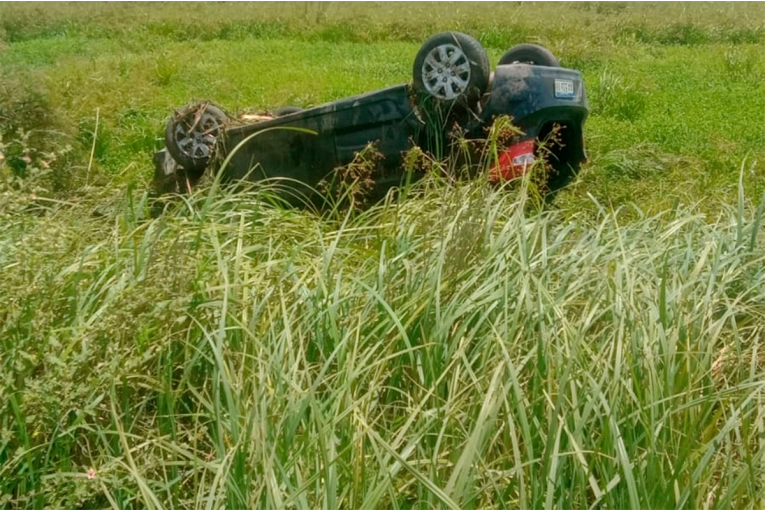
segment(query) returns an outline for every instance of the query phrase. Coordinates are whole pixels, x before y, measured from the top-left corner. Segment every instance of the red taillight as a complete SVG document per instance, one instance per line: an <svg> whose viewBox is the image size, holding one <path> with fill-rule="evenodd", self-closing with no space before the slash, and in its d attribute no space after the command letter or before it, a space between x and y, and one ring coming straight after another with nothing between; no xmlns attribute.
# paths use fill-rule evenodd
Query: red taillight
<svg viewBox="0 0 765 510"><path fill-rule="evenodd" d="M535 139L520 142L510 146L503 152L499 156L497 164L492 167L489 176L491 182L514 179L523 176L536 160L534 152L535 148Z"/></svg>

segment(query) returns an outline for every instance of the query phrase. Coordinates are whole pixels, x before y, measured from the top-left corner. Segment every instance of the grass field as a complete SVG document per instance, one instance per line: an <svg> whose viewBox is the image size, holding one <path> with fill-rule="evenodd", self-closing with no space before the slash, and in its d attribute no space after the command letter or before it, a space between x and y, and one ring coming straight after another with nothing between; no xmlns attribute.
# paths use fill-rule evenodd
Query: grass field
<svg viewBox="0 0 765 510"><path fill-rule="evenodd" d="M765 4L506 3L498 4L391 3L211 4L0 4L0 508L266 508L272 509L763 508L765 489L765 246L762 229L765 189ZM433 174L417 185L408 200L391 199L367 210L337 208L321 214L272 206L268 189L235 194L207 183L157 219L150 218L151 159L171 109L205 97L231 111L311 105L410 80L412 61L423 39L448 28L476 35L495 63L512 44L535 41L551 48L566 66L583 71L592 110L585 129L590 159L571 186L541 207L530 182L497 190L477 182L448 184Z"/></svg>

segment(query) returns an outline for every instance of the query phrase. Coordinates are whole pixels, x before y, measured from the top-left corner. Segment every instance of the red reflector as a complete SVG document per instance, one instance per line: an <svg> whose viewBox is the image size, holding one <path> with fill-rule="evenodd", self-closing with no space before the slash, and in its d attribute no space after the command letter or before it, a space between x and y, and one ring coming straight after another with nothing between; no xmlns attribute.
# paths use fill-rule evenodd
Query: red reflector
<svg viewBox="0 0 765 510"><path fill-rule="evenodd" d="M491 182L514 179L523 176L535 161L534 151L535 147L535 139L524 141L512 145L499 155L497 164L492 167L489 176Z"/></svg>

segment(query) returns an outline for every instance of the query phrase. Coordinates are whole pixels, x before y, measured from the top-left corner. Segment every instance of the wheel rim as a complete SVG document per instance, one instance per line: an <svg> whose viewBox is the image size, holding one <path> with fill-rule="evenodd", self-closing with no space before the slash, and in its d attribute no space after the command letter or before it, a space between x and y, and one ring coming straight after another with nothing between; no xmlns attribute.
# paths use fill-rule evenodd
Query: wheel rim
<svg viewBox="0 0 765 510"><path fill-rule="evenodd" d="M179 150L186 156L195 159L206 159L210 157L214 149L220 129L220 124L217 118L213 115L206 111L197 119L196 115L184 118L175 125L174 132L174 139Z"/></svg>
<svg viewBox="0 0 765 510"><path fill-rule="evenodd" d="M424 61L421 72L424 85L429 94L439 99L446 100L456 99L466 91L471 77L470 61L460 47L452 44L442 44L432 49L427 55Z"/></svg>

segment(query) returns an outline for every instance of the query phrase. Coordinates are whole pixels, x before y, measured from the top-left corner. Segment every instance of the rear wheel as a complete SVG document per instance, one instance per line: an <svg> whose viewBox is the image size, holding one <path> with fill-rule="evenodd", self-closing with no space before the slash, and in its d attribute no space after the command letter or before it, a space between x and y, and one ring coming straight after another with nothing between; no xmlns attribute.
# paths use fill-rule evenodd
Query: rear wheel
<svg viewBox="0 0 765 510"><path fill-rule="evenodd" d="M444 32L436 35L425 42L417 54L413 66L413 77L414 89L422 102L430 102L443 111L456 106L471 108L475 105L488 88L490 73L488 55L477 40L468 35L457 32Z"/></svg>
<svg viewBox="0 0 765 510"><path fill-rule="evenodd" d="M560 62L551 51L541 46L532 44L521 44L513 47L504 54L499 61L499 65L505 65L517 63L553 67L560 67Z"/></svg>

